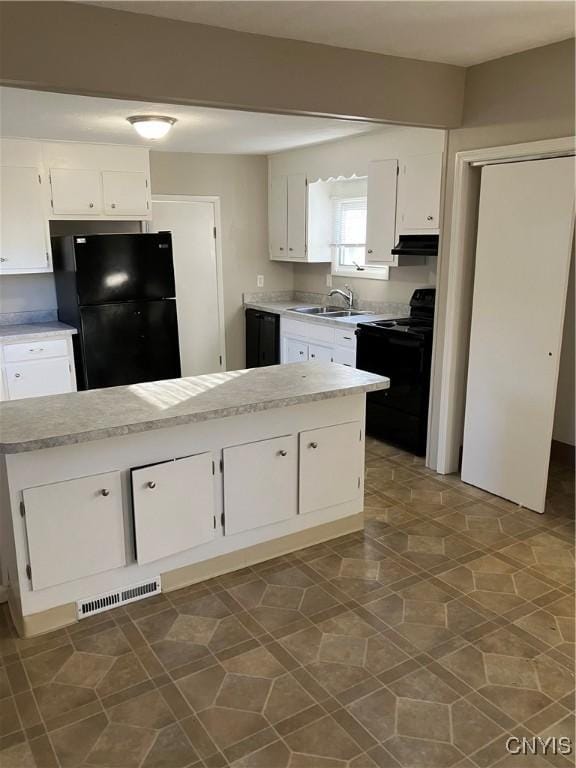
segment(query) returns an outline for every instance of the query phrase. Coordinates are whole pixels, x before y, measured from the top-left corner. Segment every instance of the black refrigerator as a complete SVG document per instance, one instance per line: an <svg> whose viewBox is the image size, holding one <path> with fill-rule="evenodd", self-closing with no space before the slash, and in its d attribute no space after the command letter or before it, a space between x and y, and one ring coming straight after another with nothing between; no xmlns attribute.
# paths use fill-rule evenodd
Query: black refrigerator
<svg viewBox="0 0 576 768"><path fill-rule="evenodd" d="M73 339L78 390L93 389L181 377L171 236L169 232L158 233L75 235L51 238L59 319L77 329Z"/></svg>

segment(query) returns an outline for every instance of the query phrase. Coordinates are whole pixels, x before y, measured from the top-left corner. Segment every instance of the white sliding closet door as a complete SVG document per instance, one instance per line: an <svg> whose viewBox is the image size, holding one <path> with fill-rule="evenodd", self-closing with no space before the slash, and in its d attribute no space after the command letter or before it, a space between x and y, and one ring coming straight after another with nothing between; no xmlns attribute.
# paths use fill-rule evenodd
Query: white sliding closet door
<svg viewBox="0 0 576 768"><path fill-rule="evenodd" d="M574 158L558 158L487 166L482 170L464 435L462 480L538 512L544 511L565 303L574 223Z"/></svg>

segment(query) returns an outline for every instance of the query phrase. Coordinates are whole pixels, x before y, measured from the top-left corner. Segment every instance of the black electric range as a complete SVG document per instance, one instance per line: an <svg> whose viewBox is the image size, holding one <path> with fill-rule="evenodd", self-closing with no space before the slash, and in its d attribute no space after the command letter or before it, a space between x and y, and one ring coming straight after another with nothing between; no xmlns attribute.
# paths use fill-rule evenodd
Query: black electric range
<svg viewBox="0 0 576 768"><path fill-rule="evenodd" d="M425 455L426 447L435 297L435 289L418 289L413 293L410 303L410 317L359 324L357 330L357 368L390 377L390 389L367 394L366 432L418 455Z"/></svg>

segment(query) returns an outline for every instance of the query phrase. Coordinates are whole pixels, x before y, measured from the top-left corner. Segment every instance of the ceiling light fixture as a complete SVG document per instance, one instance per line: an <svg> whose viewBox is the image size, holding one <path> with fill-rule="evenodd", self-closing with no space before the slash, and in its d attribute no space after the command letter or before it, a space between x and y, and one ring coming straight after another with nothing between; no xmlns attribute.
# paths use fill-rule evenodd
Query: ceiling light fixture
<svg viewBox="0 0 576 768"><path fill-rule="evenodd" d="M127 121L132 125L139 135L146 139L153 140L163 138L177 121L175 118L165 116L151 115L140 115L127 117Z"/></svg>

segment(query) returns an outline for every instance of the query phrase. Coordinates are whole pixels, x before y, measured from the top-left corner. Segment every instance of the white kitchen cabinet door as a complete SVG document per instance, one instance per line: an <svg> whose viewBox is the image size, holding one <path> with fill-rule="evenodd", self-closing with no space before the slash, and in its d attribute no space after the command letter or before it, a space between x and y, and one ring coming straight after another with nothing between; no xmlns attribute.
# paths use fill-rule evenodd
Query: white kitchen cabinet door
<svg viewBox="0 0 576 768"><path fill-rule="evenodd" d="M2 167L0 177L0 272L43 271L49 269L49 240L47 230L47 223L43 203L41 179L36 168L28 167Z"/></svg>
<svg viewBox="0 0 576 768"><path fill-rule="evenodd" d="M308 360L308 344L299 340L288 338L283 338L283 363L304 362Z"/></svg>
<svg viewBox="0 0 576 768"><path fill-rule="evenodd" d="M121 567L126 564L121 481L121 473L117 471L25 489L23 495L26 528L31 571L32 589L37 590L68 582Z"/></svg>
<svg viewBox="0 0 576 768"><path fill-rule="evenodd" d="M424 155L408 157L401 161L398 189L398 233L433 233L439 229L440 223L440 201L442 166L442 153Z"/></svg>
<svg viewBox="0 0 576 768"><path fill-rule="evenodd" d="M224 449L224 489L225 535L232 535L255 528L276 523L297 515L298 493L298 441L296 436L290 435Z"/></svg>
<svg viewBox="0 0 576 768"><path fill-rule="evenodd" d="M212 540L215 528L215 510L213 460L209 452L132 470L133 507L137 562L141 564L152 562L179 552L187 550Z"/></svg>
<svg viewBox="0 0 576 768"><path fill-rule="evenodd" d="M97 170L92 170L52 168L50 174L52 197L52 210L54 214L89 215L95 215L102 213L102 200L101 173Z"/></svg>
<svg viewBox="0 0 576 768"><path fill-rule="evenodd" d="M398 164L397 159L374 161L369 164L368 176L366 250L365 263L370 265L396 264L396 258L391 252L395 245L396 229L397 174Z"/></svg>
<svg viewBox="0 0 576 768"><path fill-rule="evenodd" d="M307 232L306 228L307 196L307 182L305 174L290 174L287 179L288 205L288 217L287 232L288 254L290 260L306 260L306 254Z"/></svg>
<svg viewBox="0 0 576 768"><path fill-rule="evenodd" d="M343 424L302 432L299 436L300 464L299 489L300 487L299 512L303 514L338 505L358 498L360 494L361 454L362 447L360 422L351 422Z"/></svg>
<svg viewBox="0 0 576 768"><path fill-rule="evenodd" d="M321 362L333 362L333 348L314 344L309 344L308 349L308 359L312 361Z"/></svg>
<svg viewBox="0 0 576 768"><path fill-rule="evenodd" d="M28 360L23 362L7 363L5 367L8 396L10 400L59 394L75 391L74 381L71 370L71 363L68 357Z"/></svg>
<svg viewBox="0 0 576 768"><path fill-rule="evenodd" d="M488 165L482 169L476 254L461 477L466 482L538 512L544 512L568 278L574 231L574 157Z"/></svg>
<svg viewBox="0 0 576 768"><path fill-rule="evenodd" d="M102 171L102 182L104 209L105 213L116 216L123 215L145 215L149 213L149 206L147 180L146 174L142 172L108 171Z"/></svg>
<svg viewBox="0 0 576 768"><path fill-rule="evenodd" d="M270 187L270 204L269 208L270 226L269 234L270 242L270 257L274 260L286 260L288 248L287 242L288 232L288 181L286 175L272 177Z"/></svg>

